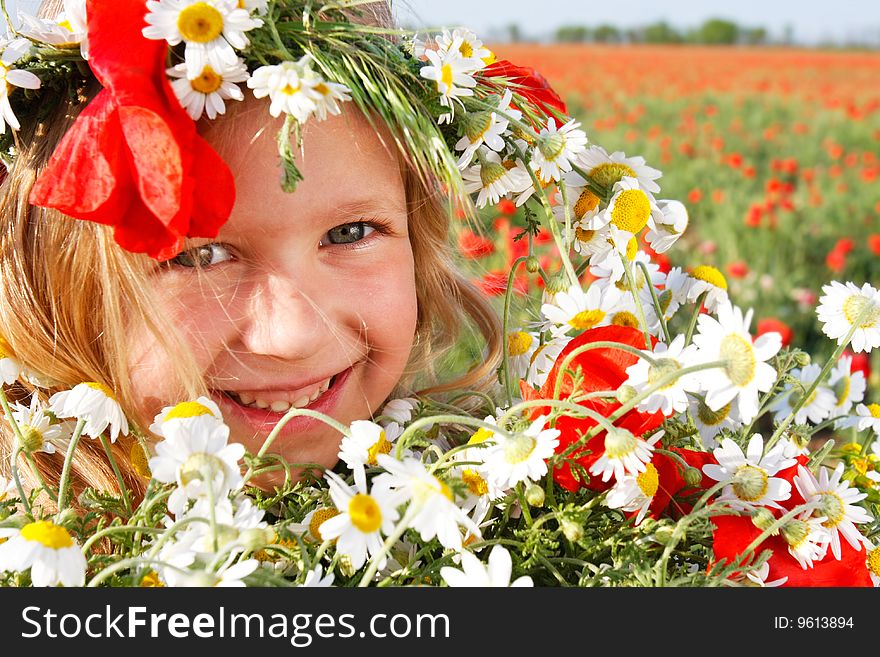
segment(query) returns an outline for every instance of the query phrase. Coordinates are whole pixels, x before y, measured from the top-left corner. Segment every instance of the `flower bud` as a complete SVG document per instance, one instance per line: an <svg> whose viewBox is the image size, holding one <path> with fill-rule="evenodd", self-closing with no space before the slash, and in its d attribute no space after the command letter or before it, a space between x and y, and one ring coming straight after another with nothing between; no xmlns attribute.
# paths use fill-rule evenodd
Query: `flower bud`
<svg viewBox="0 0 880 657"><path fill-rule="evenodd" d="M43 445L43 436L40 431L28 425L20 425L21 439L21 446L24 451L29 454L40 451Z"/></svg>
<svg viewBox="0 0 880 657"><path fill-rule="evenodd" d="M671 541L673 532L673 528L667 525L665 525L657 528L653 535L655 540L659 543L663 545L668 545Z"/></svg>
<svg viewBox="0 0 880 657"><path fill-rule="evenodd" d="M535 256L529 256L526 262L526 268L528 272L533 274L538 272L540 268L540 264L538 260Z"/></svg>
<svg viewBox="0 0 880 657"><path fill-rule="evenodd" d="M530 506L537 507L542 507L545 500L545 494L544 490L540 485L531 483L526 490L525 495L526 500Z"/></svg>
<svg viewBox="0 0 880 657"><path fill-rule="evenodd" d="M616 392L616 397L618 401L622 404L626 404L638 394L637 390L633 386L627 385L621 385Z"/></svg>
<svg viewBox="0 0 880 657"><path fill-rule="evenodd" d="M242 531L239 537L239 542L249 551L256 551L263 548L276 540L276 535L272 528L253 528Z"/></svg>
<svg viewBox="0 0 880 657"><path fill-rule="evenodd" d="M801 351L796 351L794 354L795 361L799 367L804 367L811 364L811 358L809 354L805 352Z"/></svg>
<svg viewBox="0 0 880 657"><path fill-rule="evenodd" d="M784 524L781 528L781 533L784 539L789 546L795 547L801 544L810 534L810 527L808 523L802 520L794 519Z"/></svg>
<svg viewBox="0 0 880 657"><path fill-rule="evenodd" d="M578 542L583 536L583 528L580 524L568 519L563 519L560 524L564 535L570 542Z"/></svg>
<svg viewBox="0 0 880 657"><path fill-rule="evenodd" d="M752 522L755 526L763 531L765 531L771 527L776 520L776 518L770 510L764 507L760 507L753 512L751 518Z"/></svg>
<svg viewBox="0 0 880 657"><path fill-rule="evenodd" d="M547 293L554 295L559 292L567 290L569 287L569 279L563 272L549 279L546 285L545 289Z"/></svg>
<svg viewBox="0 0 880 657"><path fill-rule="evenodd" d="M70 508L66 508L54 519L55 524L66 528L67 529L71 529L80 519L76 511Z"/></svg>
<svg viewBox="0 0 880 657"><path fill-rule="evenodd" d="M690 486L694 487L699 486L702 482L703 476L701 471L697 469L692 467L688 467L684 472L684 479L686 483Z"/></svg>

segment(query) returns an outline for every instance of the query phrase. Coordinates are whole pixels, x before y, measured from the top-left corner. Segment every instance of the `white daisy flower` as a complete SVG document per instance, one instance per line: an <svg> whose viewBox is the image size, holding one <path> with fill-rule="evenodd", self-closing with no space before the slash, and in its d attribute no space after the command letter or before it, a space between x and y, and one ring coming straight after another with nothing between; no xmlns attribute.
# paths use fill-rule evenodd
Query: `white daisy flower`
<svg viewBox="0 0 880 657"><path fill-rule="evenodd" d="M770 570L770 566L768 562L766 562L756 569L746 574L746 577L752 582L758 586L767 588L774 587L778 587L784 585L788 580L788 576L768 581Z"/></svg>
<svg viewBox="0 0 880 657"><path fill-rule="evenodd" d="M617 290L610 288L603 292L599 286L591 285L585 294L580 285L572 285L567 292L558 292L555 296L552 304L542 304L541 311L550 324L551 329L555 335L564 335L573 329L580 331L610 324L609 313L617 302L620 294Z"/></svg>
<svg viewBox="0 0 880 657"><path fill-rule="evenodd" d="M18 17L20 21L18 32L25 37L61 48L70 47L79 45L83 59L88 59L86 0L63 0L63 10L52 20L42 19L20 11Z"/></svg>
<svg viewBox="0 0 880 657"><path fill-rule="evenodd" d="M611 223L621 230L636 236L648 223L656 207L653 197L640 187L637 179L630 177L624 177L612 187L612 195L607 207L602 213L602 222Z"/></svg>
<svg viewBox="0 0 880 657"><path fill-rule="evenodd" d="M532 357L540 345L541 333L517 330L507 333L507 350L509 375L513 381L525 378L529 370Z"/></svg>
<svg viewBox="0 0 880 657"><path fill-rule="evenodd" d="M339 458L353 471L354 477L360 488L366 488L366 467L373 467L377 465L376 457L380 454L389 454L393 448L395 440L404 432L401 426L394 422L390 423L384 427L370 421L356 420L350 424L351 436L344 436L340 444Z"/></svg>
<svg viewBox="0 0 880 657"><path fill-rule="evenodd" d="M717 268L706 265L701 265L694 268L691 274L691 279L687 294L687 301L695 302L705 291L707 293L702 304L711 312L715 312L720 305L728 302L728 286L726 278Z"/></svg>
<svg viewBox="0 0 880 657"><path fill-rule="evenodd" d="M834 281L822 288L824 296L820 297L817 312L824 333L840 345L858 318L862 318L851 339L852 349L856 352L869 352L880 345L880 292L866 282L861 289L849 281L844 284Z"/></svg>
<svg viewBox="0 0 880 657"><path fill-rule="evenodd" d="M261 66L255 70L247 81L247 86L252 89L255 97L260 98L269 96L271 102L269 111L271 116L278 117L282 112L291 116L299 122L304 123L317 108L317 96L305 76L305 67L298 62L286 61L276 65Z"/></svg>
<svg viewBox="0 0 880 657"><path fill-rule="evenodd" d="M557 129L556 122L552 116L547 119L547 126L542 129L532 150L530 165L542 182L553 181L560 181L563 174L572 170L572 163L576 163L586 147L587 137L584 131L579 129L580 123L573 118Z"/></svg>
<svg viewBox="0 0 880 657"><path fill-rule="evenodd" d="M604 227L607 223L604 215L601 211L601 199L586 186L587 182L580 174L572 170L563 175L561 184L565 186L566 195L568 200L572 225L577 224L585 230L598 230ZM553 212L560 224L564 226L565 218L565 208L562 202L562 196L560 192L557 196L559 203L553 208Z"/></svg>
<svg viewBox="0 0 880 657"><path fill-rule="evenodd" d="M609 189L625 177L635 178L638 182L640 188L650 193L656 193L661 190L655 181L663 175L660 171L646 165L645 158L638 156L627 158L623 152L617 151L609 155L605 149L597 145L593 145L581 155L582 168L586 170L589 176L601 185Z"/></svg>
<svg viewBox="0 0 880 657"><path fill-rule="evenodd" d="M474 71L482 69L495 57L492 51L486 48L474 32L465 28L455 28L451 33L447 30L443 30L441 34L434 37L439 51L444 53L455 49L462 58L472 61Z"/></svg>
<svg viewBox="0 0 880 657"><path fill-rule="evenodd" d="M640 394L656 383L660 378L687 367L696 362L697 348L693 345L684 346L684 335L678 334L668 346L658 341L652 352L644 352L654 359L653 364L642 358L625 370L628 377L626 384L632 386ZM699 391L700 385L699 378L694 374L686 374L674 380L655 392L638 405L638 409L651 413L660 411L666 416L682 412L687 409L689 402L687 393Z"/></svg>
<svg viewBox="0 0 880 657"><path fill-rule="evenodd" d="M249 559L234 564L221 566L216 572L202 571L198 570L184 574L178 574L174 576L167 582L168 586L177 587L224 588L233 587L247 587L243 579L253 573L259 567L259 562L255 559ZM173 569L166 569L167 573Z"/></svg>
<svg viewBox="0 0 880 657"><path fill-rule="evenodd" d="M641 524L659 487L659 477L656 468L652 463L647 462L643 471L635 475L627 474L620 478L616 482L608 492L605 501L606 505L610 508L630 512L636 512L635 525Z"/></svg>
<svg viewBox="0 0 880 657"><path fill-rule="evenodd" d="M484 565L474 554L466 550L461 552L461 559L462 571L448 566L441 568L441 576L449 587L533 587L533 580L528 576L521 576L511 583L512 565L512 560L508 551L502 545L495 545L489 555L488 560L488 566Z"/></svg>
<svg viewBox="0 0 880 657"><path fill-rule="evenodd" d="M86 422L82 433L96 439L110 427L110 441L114 442L119 434L128 435L129 429L128 422L112 390L98 382L86 382L77 385L71 390L56 393L50 399L50 410L59 418L75 418Z"/></svg>
<svg viewBox="0 0 880 657"><path fill-rule="evenodd" d="M681 267L673 267L666 275L666 279L664 285L664 290L657 295L664 310L664 316L667 320L672 318L682 304L687 301L688 292L692 281L691 277L683 271Z"/></svg>
<svg viewBox="0 0 880 657"><path fill-rule="evenodd" d="M517 167L508 169L502 162L500 156L493 151L481 147L478 152L479 163L466 169L462 173L465 191L469 193L479 192L476 201L476 205L479 209L496 203L509 193L521 191L532 182L524 169Z"/></svg>
<svg viewBox="0 0 880 657"><path fill-rule="evenodd" d="M320 528L325 521L338 515L339 511L331 507L321 507L308 512L304 517L301 523L292 523L287 526L288 530L293 533L301 536L307 541L312 541L321 543L325 540L320 531Z"/></svg>
<svg viewBox="0 0 880 657"><path fill-rule="evenodd" d="M244 99L244 95L237 83L247 81L248 73L243 60L239 59L236 64L216 71L210 64L206 64L200 73L196 77L189 76L184 62L166 70L167 74L174 78L171 85L182 106L193 120L199 120L204 112L210 120L226 112L224 100L231 99L240 101Z"/></svg>
<svg viewBox="0 0 880 657"><path fill-rule="evenodd" d="M409 397L390 400L382 409L380 415L386 416L401 425L408 423L412 418L412 412L418 407L419 401L415 398Z"/></svg>
<svg viewBox="0 0 880 657"><path fill-rule="evenodd" d="M44 519L24 525L21 529L6 529L1 531L8 539L0 545L0 571L15 572L23 572L29 569L33 586L40 587L61 585L67 587L83 586L85 582L86 560L80 548L65 528Z"/></svg>
<svg viewBox="0 0 880 657"><path fill-rule="evenodd" d="M420 74L423 78L434 81L436 85L436 91L440 96L440 105L449 108L450 112L440 117L439 123L450 122L454 118L455 102L462 104L461 97L473 95L473 89L476 85L476 81L471 75L478 70L473 58L463 58L458 48L463 44L462 38L458 37L450 45L449 49L445 51L426 50L425 55L428 60L428 65L420 67Z"/></svg>
<svg viewBox="0 0 880 657"><path fill-rule="evenodd" d="M165 439L155 445L156 456L149 459L149 467L155 479L163 483L177 483L178 487L168 499L168 509L176 515L180 515L186 507L186 500L207 497L211 492L215 500L221 499L241 484L242 478L239 462L245 451L244 445L237 443L228 444L229 427L205 416L200 416L203 421L166 423L163 427Z"/></svg>
<svg viewBox="0 0 880 657"><path fill-rule="evenodd" d="M386 489L374 486L372 492L368 491L365 484L356 483L355 488L349 487L340 477L329 471L324 474L330 486L330 495L340 514L323 522L321 526L321 535L326 539L337 539L336 548L338 553L350 558L353 569L359 569L370 558L380 554L383 542L382 535L389 535L394 531L395 523L399 517L392 497ZM384 558L378 567L384 564Z"/></svg>
<svg viewBox="0 0 880 657"><path fill-rule="evenodd" d="M8 496L11 493L15 494L17 492L15 483L13 478L7 479L0 474L0 502L4 501Z"/></svg>
<svg viewBox="0 0 880 657"><path fill-rule="evenodd" d="M13 112L9 99L9 95L16 87L28 89L38 89L41 83L36 75L28 71L11 68L13 64L30 50L31 44L27 39L19 38L1 45L2 53L0 57L0 134L5 133L7 125L14 130L20 130L20 124Z"/></svg>
<svg viewBox="0 0 880 657"><path fill-rule="evenodd" d="M660 269L659 265L651 261L650 256L643 251L637 250L637 243L632 237L626 253L611 252L606 257L590 267L590 272L597 278L597 282L602 288L615 283L620 290L629 290L629 285L625 278L625 272L621 255L626 256L631 268L637 292L647 292L647 298L651 299L649 284L657 288L665 284L666 276ZM638 263L644 263L650 276L646 277ZM611 227L612 233L615 227Z"/></svg>
<svg viewBox="0 0 880 657"><path fill-rule="evenodd" d="M593 262L599 262L616 251L615 242L612 235L612 227L608 226L595 230L586 228L582 222L574 222L571 226L570 234L563 233L565 243L570 245L574 251Z"/></svg>
<svg viewBox="0 0 880 657"><path fill-rule="evenodd" d="M687 228L689 220L687 210L683 204L674 200L657 200L648 223L649 229L645 236L646 240L655 252L663 253L669 250L681 236Z"/></svg>
<svg viewBox="0 0 880 657"><path fill-rule="evenodd" d="M327 81L307 64L305 70L304 78L310 87L315 101L315 112L316 120L321 121L326 119L328 115L338 115L342 113L339 103L351 100L351 89L344 84ZM309 64L312 58L307 55Z"/></svg>
<svg viewBox="0 0 880 657"><path fill-rule="evenodd" d="M398 461L386 455L377 456L378 464L387 471L374 478L374 490L385 489L393 494L395 507L408 502L414 511L409 526L418 531L424 541L429 541L436 536L443 546L457 551L461 549L461 536L458 527L462 526L476 537L480 537L480 530L472 520L454 503L452 492L446 484L426 470L423 464L417 460L410 458Z"/></svg>
<svg viewBox="0 0 880 657"><path fill-rule="evenodd" d="M164 428L167 424L193 424L205 421L212 421L223 425L223 417L218 405L208 397L200 396L197 400L182 402L172 406L166 406L156 415L149 429L154 435L165 437Z"/></svg>
<svg viewBox="0 0 880 657"><path fill-rule="evenodd" d="M854 419L858 431L863 431L869 428L874 431L876 435L880 436L880 404L873 403L871 404L858 404L856 408L856 417Z"/></svg>
<svg viewBox="0 0 880 657"><path fill-rule="evenodd" d="M33 393L29 407L16 403L12 404L13 416L27 444L26 448L29 452L42 451L52 455L57 449L66 450L71 433L71 422L66 422L52 424L52 418L45 412L47 411L40 402L36 394Z"/></svg>
<svg viewBox="0 0 880 657"><path fill-rule="evenodd" d="M498 488L507 489L514 487L518 483L529 480L537 481L547 473L547 461L554 453L560 433L558 429L545 429L548 417L543 415L533 421L527 429L506 437L496 434L496 444L485 451L484 464L490 477Z"/></svg>
<svg viewBox="0 0 880 657"><path fill-rule="evenodd" d="M455 149L464 151L458 161L458 167L463 170L470 162L479 147L484 145L493 151L500 152L506 146L503 136L509 125L508 116L516 120L522 119L522 113L518 110L509 107L512 97L512 93L508 88L499 100L497 107L498 112L503 112L505 117L494 111L487 111L471 112L464 115L462 122L465 133L455 145Z"/></svg>
<svg viewBox="0 0 880 657"><path fill-rule="evenodd" d="M744 426L736 407L729 403L717 410L711 410L701 399L697 398L690 403L690 413L699 432L704 447L708 450L714 449L716 445L715 437L724 429L735 431Z"/></svg>
<svg viewBox="0 0 880 657"><path fill-rule="evenodd" d="M775 383L777 374L771 365L765 362L777 353L781 347L781 336L777 333L768 333L760 336L753 342L748 330L752 315L750 309L743 318L742 310L726 302L718 307L718 320L704 313L698 317L698 333L692 339L699 349L699 357L702 362L727 361L726 366L701 372L700 377L705 394L705 403L711 410L718 410L735 399L742 422L750 422L758 412L758 393L770 390Z"/></svg>
<svg viewBox="0 0 880 657"><path fill-rule="evenodd" d="M11 350L7 343L0 337L0 385L10 385L14 384L22 373L22 367L16 358L13 357Z"/></svg>
<svg viewBox="0 0 880 657"><path fill-rule="evenodd" d="M172 46L185 42L184 58L187 72L193 79L201 75L207 64L215 71L221 71L236 65L238 58L234 49L243 50L250 44L245 32L263 25L262 19L252 17L247 9L240 6L236 0L149 0L146 4L148 11L145 18L148 25L142 30L144 37L157 40L165 40Z"/></svg>
<svg viewBox="0 0 880 657"><path fill-rule="evenodd" d="M731 481L722 490L718 500L731 502L732 507L747 511L757 506L766 506L782 509L778 502L789 499L791 495L791 484L783 479L772 476L796 463L795 459L789 459L784 456L784 445L778 444L770 451L764 454L764 442L761 434L754 434L750 440L745 453L733 440L727 438L712 452L718 464L705 464L701 470L710 478L720 482Z"/></svg>
<svg viewBox="0 0 880 657"><path fill-rule="evenodd" d="M324 576L323 573L323 568L321 564L319 564L309 571L300 587L307 588L325 588L333 586L334 578L334 574L331 572Z"/></svg>
<svg viewBox="0 0 880 657"><path fill-rule="evenodd" d="M775 412L775 418L780 421L788 416L796 404L800 403L803 392L812 385L821 372L821 367L815 364L811 364L801 369L796 369L791 372L791 376L797 378L800 383L799 385L786 384L782 395L772 407ZM820 383L794 417L794 422L798 424L804 424L808 421L814 424L818 424L830 416L836 401L835 396L831 389Z"/></svg>
<svg viewBox="0 0 880 657"><path fill-rule="evenodd" d="M827 468L821 467L818 480L811 471L802 466L798 466L798 473L794 478L794 485L807 503L815 502L817 505L813 513L824 518L823 526L830 534L830 541L833 555L836 559L841 560L841 534L856 551L860 551L864 538L854 524L873 521L873 516L856 503L868 496L849 486L849 482L841 480L844 470L844 464L840 462L830 476Z"/></svg>
<svg viewBox="0 0 880 657"><path fill-rule="evenodd" d="M594 476L601 476L602 482L606 482L614 475L615 480L619 482L627 475L637 475L644 472L653 455L654 445L661 439L664 432L660 431L656 433L647 441L637 437L627 430L622 428L617 428L611 432L606 432L603 453L599 459L589 468L589 473Z"/></svg>
<svg viewBox="0 0 880 657"><path fill-rule="evenodd" d="M815 518L808 515L804 515L783 525L780 532L787 544L789 552L799 563L803 569L812 568L815 561L821 561L826 555L831 536L827 529L823 525L824 517Z"/></svg>
<svg viewBox="0 0 880 657"><path fill-rule="evenodd" d="M545 340L543 344L536 344L534 350L529 357L529 366L525 377L526 383L541 389L561 352L573 338L563 335L557 335Z"/></svg>
<svg viewBox="0 0 880 657"><path fill-rule="evenodd" d="M828 384L835 396L835 405L832 411L831 416L843 416L849 414L854 404L863 401L866 385L865 375L862 371L851 372L852 356L843 356L830 372ZM837 425L839 429L844 423L842 419Z"/></svg>

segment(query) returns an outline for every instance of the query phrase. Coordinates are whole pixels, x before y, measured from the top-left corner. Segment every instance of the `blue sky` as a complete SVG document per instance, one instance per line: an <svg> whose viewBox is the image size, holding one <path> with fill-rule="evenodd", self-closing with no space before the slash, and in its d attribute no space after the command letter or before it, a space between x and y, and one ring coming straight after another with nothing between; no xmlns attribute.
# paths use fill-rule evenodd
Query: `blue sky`
<svg viewBox="0 0 880 657"><path fill-rule="evenodd" d="M629 0L624 3L604 0L394 0L395 12L403 23L418 26L465 25L489 38L510 23L518 23L525 34L534 37L547 37L563 24L596 24L605 22L626 27L664 20L678 27L696 26L709 17L724 17L745 25L766 27L773 36L781 36L787 24L793 28L796 41L811 43L824 40L855 40L880 44L880 0L837 0L833 2L814 0ZM40 0L8 0L7 5L14 16L16 6L32 10Z"/></svg>
<svg viewBox="0 0 880 657"><path fill-rule="evenodd" d="M487 34L494 28L501 28L510 23L518 23L525 34L546 37L562 24L596 24L605 22L626 27L664 20L678 27L688 27L700 24L708 17L723 17L748 26L765 26L773 36L781 36L786 25L791 25L796 39L803 42L854 39L880 44L880 0L837 0L833 2L810 0L630 0L623 2L587 0L407 0L394 3L396 12L403 22L414 25L432 25L463 24L482 34Z"/></svg>

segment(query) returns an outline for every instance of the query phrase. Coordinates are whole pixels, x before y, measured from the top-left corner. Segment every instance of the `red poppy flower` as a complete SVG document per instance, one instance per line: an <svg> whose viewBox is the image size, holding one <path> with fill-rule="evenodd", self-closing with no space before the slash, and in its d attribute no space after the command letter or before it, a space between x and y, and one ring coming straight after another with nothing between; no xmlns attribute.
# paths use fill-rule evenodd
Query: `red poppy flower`
<svg viewBox="0 0 880 657"><path fill-rule="evenodd" d="M146 26L143 0L121 0L111 3L89 0L87 5L90 48L90 66L104 87L82 112L60 142L31 192L31 204L54 208L76 218L114 226L114 238L123 248L164 260L175 256L187 236L214 237L230 214L235 196L232 173L216 152L196 132L196 126L179 103L165 75L167 43L142 37L141 29Z"/></svg>
<svg viewBox="0 0 880 657"><path fill-rule="evenodd" d="M475 233L469 229L464 229L459 236L459 247L463 256L472 259L478 259L493 253L495 249L494 244L490 239Z"/></svg>
<svg viewBox="0 0 880 657"><path fill-rule="evenodd" d="M517 66L506 60L499 60L483 69L482 74L486 77L506 77L513 83L521 86L512 88L522 96L539 107L548 116L553 115L550 108L554 108L563 114L567 114L566 104L552 88L544 77L531 68Z"/></svg>
<svg viewBox="0 0 880 657"><path fill-rule="evenodd" d="M537 392L521 380L520 387L524 399L552 399L557 380L561 381L559 399L568 399L574 390L572 378L561 371L563 362L570 353L579 347L593 342L610 341L645 349L644 337L640 331L628 327L608 326L588 330L569 342L560 353L541 390ZM581 367L584 381L579 391L588 393L605 390L617 390L627 378L626 369L638 359L635 355L615 348L596 348L582 353L574 358L567 369L574 371ZM583 434L596 425L595 419L562 416L556 420L556 428L561 431L557 453L564 451L579 440ZM627 429L638 437L656 429L664 420L662 413L649 414L632 409L616 421L614 425ZM594 490L606 490L611 484L594 477L586 484L573 471L570 463L566 463L554 470L554 477L561 486L572 491L584 486ZM569 457L586 470L604 453L604 430L571 453ZM578 402L607 418L622 405L618 401L607 402L593 399ZM550 412L548 407L540 407L532 410L532 418Z"/></svg>
<svg viewBox="0 0 880 657"><path fill-rule="evenodd" d="M851 373L858 371L862 372L866 379L871 378L871 373L870 358L867 353L854 353L847 349L842 355L851 357Z"/></svg>
<svg viewBox="0 0 880 657"><path fill-rule="evenodd" d="M790 344L793 337L793 330L785 323L775 318L765 318L758 321L757 328L756 338L766 333L772 332L776 332L780 334L782 339L782 346L786 346Z"/></svg>

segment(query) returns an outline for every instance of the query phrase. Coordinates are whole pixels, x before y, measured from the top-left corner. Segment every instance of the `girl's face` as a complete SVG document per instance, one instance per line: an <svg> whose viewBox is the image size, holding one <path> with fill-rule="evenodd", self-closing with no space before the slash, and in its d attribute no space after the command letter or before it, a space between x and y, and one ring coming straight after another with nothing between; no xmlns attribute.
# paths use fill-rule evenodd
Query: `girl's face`
<svg viewBox="0 0 880 657"><path fill-rule="evenodd" d="M256 453L273 427L292 406L319 411L345 424L369 417L386 398L400 379L412 348L417 316L416 292L404 185L392 140L386 135L385 144L361 112L347 104L342 114L322 122L310 121L303 130L304 155L298 154L297 163L304 177L293 194L282 191L275 135L280 123L267 124L268 108L258 101L246 101L206 128L204 134L234 173L237 198L231 216L215 240L199 239L170 263L158 266L150 278L162 313L178 326L231 430L231 438ZM173 363L145 328L134 327L130 352L134 390L148 416L173 403ZM300 415L287 423L269 450L294 463L336 464L340 434L318 420Z"/></svg>

